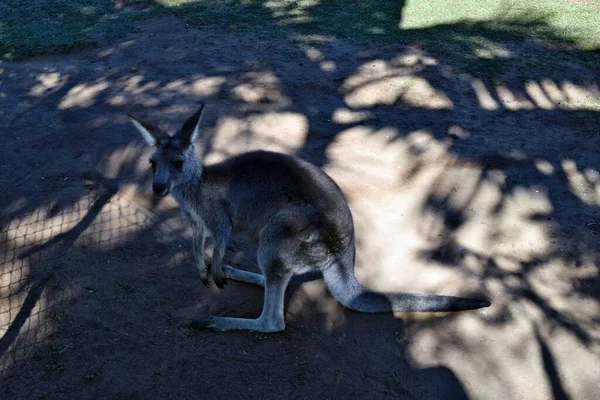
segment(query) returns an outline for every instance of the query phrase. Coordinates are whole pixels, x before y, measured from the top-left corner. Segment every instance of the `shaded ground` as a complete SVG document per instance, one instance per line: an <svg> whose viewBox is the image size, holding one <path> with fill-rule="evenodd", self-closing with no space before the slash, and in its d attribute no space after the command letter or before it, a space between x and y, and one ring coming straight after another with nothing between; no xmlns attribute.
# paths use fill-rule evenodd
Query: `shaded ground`
<svg viewBox="0 0 600 400"><path fill-rule="evenodd" d="M467 61L402 46L377 46L350 40L293 37L277 32L271 38L193 29L174 17L142 21L137 32L111 47L0 65L0 127L5 139L0 162L2 195L0 290L0 395L5 398L212 398L222 397L301 398L594 398L600 387L598 240L600 232L599 112L597 71L591 69L594 52L550 48L531 42L511 42L471 70ZM265 148L293 153L324 167L339 183L348 197L355 217L358 243L357 276L372 288L464 295L481 292L494 302L488 310L448 315L365 315L349 312L337 305L319 280L292 285L287 296L287 332L277 334L189 332L179 324L184 315L196 314L258 316L262 302L260 289L232 282L223 293L200 286L192 260L190 242L171 201L156 202L149 194L146 150L125 117L125 111L175 127L202 100L208 103L203 151L209 163L248 149ZM234 242L228 256L236 263L253 269L252 249Z"/></svg>

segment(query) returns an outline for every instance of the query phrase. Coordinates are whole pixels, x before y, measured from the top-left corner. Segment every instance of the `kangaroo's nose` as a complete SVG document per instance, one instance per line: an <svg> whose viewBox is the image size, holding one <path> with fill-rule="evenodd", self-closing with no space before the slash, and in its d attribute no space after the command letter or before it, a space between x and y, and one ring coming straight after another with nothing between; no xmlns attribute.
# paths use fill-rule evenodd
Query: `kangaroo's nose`
<svg viewBox="0 0 600 400"><path fill-rule="evenodd" d="M155 194L161 197L166 196L168 192L167 187L164 183L153 182L153 190Z"/></svg>

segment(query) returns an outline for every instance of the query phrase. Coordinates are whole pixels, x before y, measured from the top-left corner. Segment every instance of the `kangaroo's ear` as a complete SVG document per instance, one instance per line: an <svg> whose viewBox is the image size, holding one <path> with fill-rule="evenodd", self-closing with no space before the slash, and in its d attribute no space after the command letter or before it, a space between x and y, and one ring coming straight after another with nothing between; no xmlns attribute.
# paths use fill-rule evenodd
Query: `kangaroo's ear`
<svg viewBox="0 0 600 400"><path fill-rule="evenodd" d="M186 147L192 144L196 139L198 135L201 119L205 105L206 104L202 103L197 111L190 117L186 120L180 129L175 136L182 141L182 146Z"/></svg>
<svg viewBox="0 0 600 400"><path fill-rule="evenodd" d="M142 135L146 142L151 146L155 146L159 144L160 140L163 136L161 129L154 125L145 121L139 120L132 116L133 115L127 114L130 120L137 129Z"/></svg>

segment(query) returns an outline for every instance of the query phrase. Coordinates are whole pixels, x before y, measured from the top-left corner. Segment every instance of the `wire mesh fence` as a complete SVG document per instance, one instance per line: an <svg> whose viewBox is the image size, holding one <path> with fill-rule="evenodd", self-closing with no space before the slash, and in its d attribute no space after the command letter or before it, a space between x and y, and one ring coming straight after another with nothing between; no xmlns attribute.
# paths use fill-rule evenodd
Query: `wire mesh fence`
<svg viewBox="0 0 600 400"><path fill-rule="evenodd" d="M58 207L55 201L49 201L32 210L21 211L19 202L15 202L2 213L7 216L0 223L0 379L5 378L14 363L33 355L36 346L50 339L53 332L53 319L57 317L53 312L57 305L71 297L72 288L61 273L62 264L68 257L74 247L88 249L98 253L107 252L127 241L133 234L152 227L157 219L156 215L125 196L117 194L116 189L99 188L92 190L82 190L77 200L63 207ZM77 267L85 270L86 264ZM159 229L169 229L163 226Z"/></svg>

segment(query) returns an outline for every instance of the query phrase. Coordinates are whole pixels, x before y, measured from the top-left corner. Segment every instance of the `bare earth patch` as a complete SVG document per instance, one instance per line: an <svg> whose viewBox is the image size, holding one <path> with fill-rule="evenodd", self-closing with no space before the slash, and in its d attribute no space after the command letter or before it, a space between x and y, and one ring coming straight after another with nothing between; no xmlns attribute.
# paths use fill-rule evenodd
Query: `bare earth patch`
<svg viewBox="0 0 600 400"><path fill-rule="evenodd" d="M0 128L4 136L0 166L2 186L0 232L0 398L335 398L502 399L595 398L600 390L599 216L600 194L600 95L598 74L577 61L577 55L527 42L511 44L498 60L493 75L474 72L423 51L398 45L384 47L346 40L293 37L253 38L243 34L192 29L178 19L162 18L139 23L139 31L111 47L0 65ZM149 192L146 150L125 117L127 111L174 128L203 100L207 103L204 140L199 149L210 163L250 149L268 149L296 154L325 168L344 189L354 214L358 244L357 277L371 288L457 295L485 294L494 304L486 310L443 315L365 315L347 311L334 301L321 280L296 281L287 293L287 331L279 334L189 332L183 323L187 317L209 314L246 317L258 315L262 302L262 289L231 281L224 292L201 286L194 266L189 235L171 200L159 202ZM235 242L229 250L229 261L249 269L256 268L252 247Z"/></svg>

